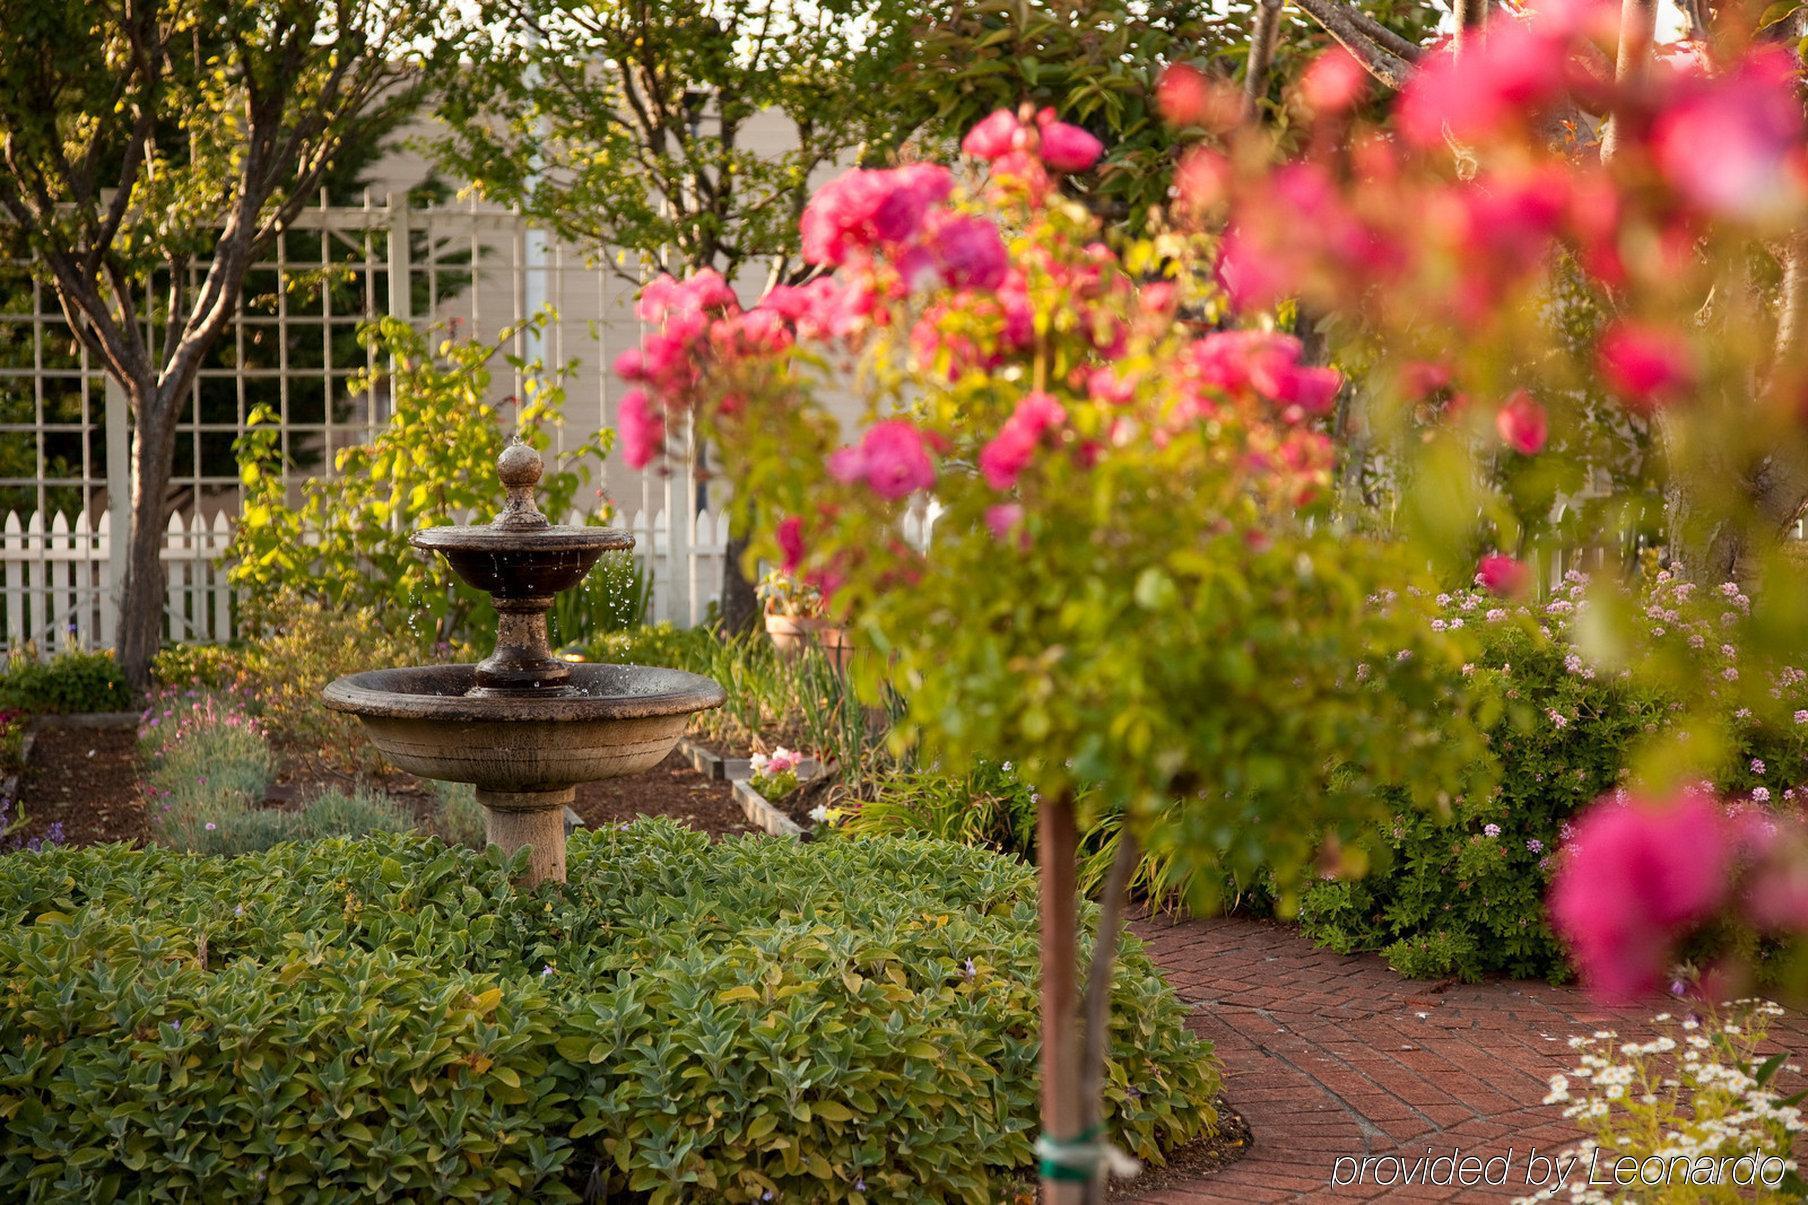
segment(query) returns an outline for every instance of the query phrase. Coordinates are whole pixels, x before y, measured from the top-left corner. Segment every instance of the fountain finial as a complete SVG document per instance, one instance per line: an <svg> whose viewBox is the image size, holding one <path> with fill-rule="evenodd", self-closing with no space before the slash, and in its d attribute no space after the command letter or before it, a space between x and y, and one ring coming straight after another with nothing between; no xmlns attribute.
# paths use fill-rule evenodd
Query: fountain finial
<svg viewBox="0 0 1808 1205"><path fill-rule="evenodd" d="M550 526L550 522L539 510L534 498L534 491L543 474L543 462L539 453L517 433L512 442L500 455L497 462L498 477L507 490L507 497L502 510L491 523L497 529L517 531L542 529Z"/></svg>

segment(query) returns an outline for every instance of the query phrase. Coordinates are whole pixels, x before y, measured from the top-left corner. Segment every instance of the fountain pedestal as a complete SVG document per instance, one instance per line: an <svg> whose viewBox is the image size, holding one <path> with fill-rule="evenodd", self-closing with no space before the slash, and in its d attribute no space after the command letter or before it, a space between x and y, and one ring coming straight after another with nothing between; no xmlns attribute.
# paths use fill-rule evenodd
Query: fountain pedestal
<svg viewBox="0 0 1808 1205"><path fill-rule="evenodd" d="M538 883L549 879L562 882L566 879L564 809L575 801L575 786L550 791L522 792L476 790L476 800L484 809L486 841L511 854L524 847L531 848L528 882Z"/></svg>
<svg viewBox="0 0 1808 1205"><path fill-rule="evenodd" d="M497 473L509 491L507 504L491 525L426 528L410 538L414 546L442 554L465 582L490 594L498 612L498 639L491 655L479 664L424 666L350 674L328 685L323 697L328 708L360 716L372 741L396 767L425 778L471 783L484 810L486 839L508 852L531 848L528 884L565 879L564 808L575 799L575 785L647 770L663 760L683 734L690 714L722 705L724 693L712 679L676 670L632 665L566 664L551 653L546 620L556 594L578 584L605 551L632 548L633 536L617 529L552 525L538 510L531 496L543 469L539 455L519 441L500 457Z"/></svg>

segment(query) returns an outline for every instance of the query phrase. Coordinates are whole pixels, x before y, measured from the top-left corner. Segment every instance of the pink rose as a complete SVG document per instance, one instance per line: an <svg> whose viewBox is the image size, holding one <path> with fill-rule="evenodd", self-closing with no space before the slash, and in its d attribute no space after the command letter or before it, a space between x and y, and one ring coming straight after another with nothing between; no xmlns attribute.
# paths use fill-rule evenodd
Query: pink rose
<svg viewBox="0 0 1808 1205"><path fill-rule="evenodd" d="M1596 802L1576 823L1574 835L1564 849L1549 901L1554 925L1572 945L1588 989L1606 1000L1625 1001L1657 988L1667 977L1678 937L1687 928L1706 920L1722 903L1733 858L1727 823L1715 799L1697 788L1665 802L1613 797Z"/></svg>
<svg viewBox="0 0 1808 1205"><path fill-rule="evenodd" d="M782 569L786 574L794 573L801 564L806 551L802 530L802 520L796 516L787 516L778 523L775 530L775 541L778 545L782 556Z"/></svg>
<svg viewBox="0 0 1808 1205"><path fill-rule="evenodd" d="M926 254L944 281L954 288L996 289L1004 282L1008 265L1008 252L995 224L981 217L970 215L948 216L935 224L926 243Z"/></svg>
<svg viewBox="0 0 1808 1205"><path fill-rule="evenodd" d="M953 186L952 174L941 165L919 164L893 169L853 169L822 186L810 199L800 221L802 258L816 264L841 265L882 245L898 245L915 237L932 207L947 197Z"/></svg>
<svg viewBox="0 0 1808 1205"><path fill-rule="evenodd" d="M1633 320L1623 319L1614 323L1602 336L1597 346L1597 364L1606 383L1631 409L1643 413L1661 407L1687 392L1695 380L1690 348L1681 333Z"/></svg>
<svg viewBox="0 0 1808 1205"><path fill-rule="evenodd" d="M1229 298L1234 309L1243 312L1265 310L1290 291L1293 276L1279 258L1254 242L1238 228L1232 227L1221 237L1216 276Z"/></svg>
<svg viewBox="0 0 1808 1205"><path fill-rule="evenodd" d="M624 457L629 465L635 468L642 468L652 461L661 448L664 440L663 422L650 403L646 393L640 388L625 391L620 400L617 417L617 429L621 437Z"/></svg>
<svg viewBox="0 0 1808 1205"><path fill-rule="evenodd" d="M1012 151L1021 124L1010 109L999 109L977 123L964 137L961 148L965 155L990 162L997 160Z"/></svg>
<svg viewBox="0 0 1808 1205"><path fill-rule="evenodd" d="M1030 461L1043 435L1065 422L1066 412L1057 400L1045 392L1032 392L1019 400L1011 415L993 438L982 449L977 462L990 487L999 490L1009 489Z"/></svg>
<svg viewBox="0 0 1808 1205"><path fill-rule="evenodd" d="M988 529L996 540L1004 543L1022 524L1024 513L1023 507L1016 503L1000 503L988 507L985 512L985 519Z"/></svg>
<svg viewBox="0 0 1808 1205"><path fill-rule="evenodd" d="M1368 87L1368 76L1365 68L1343 47L1334 47L1320 55L1311 63L1301 77L1300 92L1307 105L1317 113L1328 114L1344 112L1361 100Z"/></svg>
<svg viewBox="0 0 1808 1205"><path fill-rule="evenodd" d="M1179 127L1204 125L1212 106L1212 89L1204 74L1186 63L1174 63L1163 71L1156 88L1156 104L1163 117L1170 124Z"/></svg>
<svg viewBox="0 0 1808 1205"><path fill-rule="evenodd" d="M1545 410L1526 391L1521 390L1514 393L1496 414L1497 431L1503 443L1524 455L1534 455L1544 447L1548 436L1548 424Z"/></svg>
<svg viewBox="0 0 1808 1205"><path fill-rule="evenodd" d="M1498 553L1483 557L1479 564L1476 580L1485 590L1502 597L1517 597L1527 589L1531 582L1530 568L1513 557Z"/></svg>
<svg viewBox="0 0 1808 1205"><path fill-rule="evenodd" d="M1773 45L1744 56L1735 70L1719 76L1698 75L1681 81L1676 99L1654 118L1651 135L1655 161L1677 191L1704 211L1755 220L1786 210L1802 196L1800 147L1804 125L1793 54Z"/></svg>
<svg viewBox="0 0 1808 1205"><path fill-rule="evenodd" d="M1479 43L1466 44L1460 57L1451 43L1421 57L1394 110L1406 140L1423 149L1442 146L1446 129L1451 136L1468 143L1493 135L1509 122L1529 120L1565 91L1567 48L1562 39L1533 22L1510 18L1489 24Z"/></svg>
<svg viewBox="0 0 1808 1205"><path fill-rule="evenodd" d="M868 428L857 446L842 448L831 454L827 463L831 475L844 482L862 481L883 498L894 501L934 486L935 470L922 434L914 425L904 419L887 419Z"/></svg>
<svg viewBox="0 0 1808 1205"><path fill-rule="evenodd" d="M1050 167L1063 172L1078 172L1090 169L1103 154L1103 144L1095 137L1080 127L1057 121L1049 121L1041 126L1040 151L1042 160Z"/></svg>

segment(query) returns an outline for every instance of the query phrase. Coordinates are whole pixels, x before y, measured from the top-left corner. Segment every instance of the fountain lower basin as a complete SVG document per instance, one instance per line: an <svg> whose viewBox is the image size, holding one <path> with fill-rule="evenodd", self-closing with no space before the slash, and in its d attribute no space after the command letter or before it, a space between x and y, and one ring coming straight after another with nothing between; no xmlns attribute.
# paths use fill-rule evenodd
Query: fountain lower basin
<svg viewBox="0 0 1808 1205"><path fill-rule="evenodd" d="M322 695L329 709L359 716L369 737L392 765L425 778L473 784L484 815L486 841L507 851L530 850L527 885L566 879L564 809L575 800L575 785L636 773L662 762L683 734L691 714L722 705L724 692L713 680L680 670L630 665L579 664L557 685L518 691L479 689L478 665L459 664L366 671L339 678Z"/></svg>
<svg viewBox="0 0 1808 1205"><path fill-rule="evenodd" d="M365 671L335 680L323 694L330 709L359 716L376 746L393 765L421 777L471 783L484 792L542 792L639 772L663 760L682 736L690 714L722 705L724 693L713 680L675 669L629 665L579 664L570 666L570 675L560 686L506 693L467 694L477 684L476 665L458 664Z"/></svg>

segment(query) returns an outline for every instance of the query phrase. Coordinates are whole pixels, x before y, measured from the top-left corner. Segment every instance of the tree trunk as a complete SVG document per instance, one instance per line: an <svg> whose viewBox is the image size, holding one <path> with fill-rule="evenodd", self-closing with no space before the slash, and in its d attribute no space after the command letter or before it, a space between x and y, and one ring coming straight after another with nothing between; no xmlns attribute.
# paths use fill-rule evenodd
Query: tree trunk
<svg viewBox="0 0 1808 1205"><path fill-rule="evenodd" d="M1125 917L1127 886L1141 855L1140 844L1126 827L1119 832L1117 849L1103 890L1100 918L1089 969L1084 1004L1085 1025L1083 1043L1082 1092L1085 1131L1098 1133L1100 1142L1105 1141L1106 1129L1102 1096L1110 1045L1111 983ZM1104 1205L1107 1167L1102 1164L1087 1186L1086 1205Z"/></svg>
<svg viewBox="0 0 1808 1205"><path fill-rule="evenodd" d="M1282 0L1259 0L1253 14L1244 87L1245 100L1248 111L1253 114L1259 113L1262 100L1266 97L1269 77L1275 52L1283 6Z"/></svg>
<svg viewBox="0 0 1808 1205"><path fill-rule="evenodd" d="M719 623L722 635L730 637L751 633L759 628L761 608L753 583L744 571L743 563L748 543L745 533L731 532L725 546Z"/></svg>
<svg viewBox="0 0 1808 1205"><path fill-rule="evenodd" d="M1042 804L1038 814L1038 856L1040 887L1040 923L1042 1044L1040 1053L1042 1125L1041 1178L1044 1205L1080 1205L1084 1201L1087 1176L1062 1165L1054 1157L1063 1145L1082 1140L1085 1124L1077 1017L1077 821L1073 797L1064 791L1059 798Z"/></svg>
<svg viewBox="0 0 1808 1205"><path fill-rule="evenodd" d="M1631 83L1643 74L1655 34L1656 0L1623 0L1615 72L1615 81L1623 85ZM1612 158L1617 148L1618 138L1618 117L1610 113L1601 130L1600 156L1603 162Z"/></svg>
<svg viewBox="0 0 1808 1205"><path fill-rule="evenodd" d="M163 642L166 579L161 554L167 519L167 490L172 471L175 430L174 416L159 414L155 400L133 406L137 419L131 447L130 523L118 627L118 656L124 676L135 691L148 689L151 665Z"/></svg>

